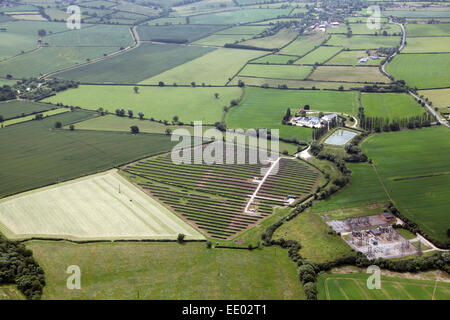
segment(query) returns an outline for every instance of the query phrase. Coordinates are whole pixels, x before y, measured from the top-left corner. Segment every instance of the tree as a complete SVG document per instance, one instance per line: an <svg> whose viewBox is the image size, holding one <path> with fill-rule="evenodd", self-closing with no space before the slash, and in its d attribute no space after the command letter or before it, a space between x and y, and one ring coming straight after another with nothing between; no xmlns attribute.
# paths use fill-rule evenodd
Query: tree
<svg viewBox="0 0 450 320"><path fill-rule="evenodd" d="M172 131L171 129L167 128L165 131L166 135L171 135Z"/></svg>
<svg viewBox="0 0 450 320"><path fill-rule="evenodd" d="M42 37L46 36L46 31L44 29L40 29L39 31L38 29L38 36L42 38Z"/></svg>
<svg viewBox="0 0 450 320"><path fill-rule="evenodd" d="M181 244L184 242L185 235L180 233L181 234L178 234L177 238L177 242Z"/></svg>
<svg viewBox="0 0 450 320"><path fill-rule="evenodd" d="M165 83L161 81L157 84L161 87L165 86Z"/></svg>
<svg viewBox="0 0 450 320"><path fill-rule="evenodd" d="M314 268L309 264L305 264L301 266L300 266L298 270L299 274L299 277L302 282L302 283L306 283L308 281L304 281L307 279L311 277L312 276L314 280L316 275Z"/></svg>
<svg viewBox="0 0 450 320"><path fill-rule="evenodd" d="M308 282L304 284L303 288L306 296L308 300L316 300L317 298L317 291L316 284L313 282Z"/></svg>
<svg viewBox="0 0 450 320"><path fill-rule="evenodd" d="M116 115L122 117L125 115L125 110L123 109L116 109Z"/></svg>
<svg viewBox="0 0 450 320"><path fill-rule="evenodd" d="M289 121L291 117L291 112L290 108L288 108L282 122L282 124L287 124Z"/></svg>
<svg viewBox="0 0 450 320"><path fill-rule="evenodd" d="M144 119L144 113L140 112L137 114L139 115L139 119L142 120Z"/></svg>
<svg viewBox="0 0 450 320"><path fill-rule="evenodd" d="M135 86L134 87L133 89L135 94L137 94L139 91L139 87Z"/></svg>
<svg viewBox="0 0 450 320"><path fill-rule="evenodd" d="M134 114L132 110L128 110L128 116L129 118L133 118L133 114Z"/></svg>
<svg viewBox="0 0 450 320"><path fill-rule="evenodd" d="M131 126L130 129L131 133L133 134L137 134L139 133L139 129L138 127L134 125L135 126Z"/></svg>
<svg viewBox="0 0 450 320"><path fill-rule="evenodd" d="M214 95L216 99L219 99L219 93L215 93Z"/></svg>
<svg viewBox="0 0 450 320"><path fill-rule="evenodd" d="M62 128L62 123L60 121L56 121L58 122L55 122L54 126L57 130L58 129Z"/></svg>
<svg viewBox="0 0 450 320"><path fill-rule="evenodd" d="M74 131L75 129L75 127L72 123L69 127L71 131Z"/></svg>
<svg viewBox="0 0 450 320"><path fill-rule="evenodd" d="M176 123L178 123L179 119L179 117L175 115L173 118L173 122Z"/></svg>

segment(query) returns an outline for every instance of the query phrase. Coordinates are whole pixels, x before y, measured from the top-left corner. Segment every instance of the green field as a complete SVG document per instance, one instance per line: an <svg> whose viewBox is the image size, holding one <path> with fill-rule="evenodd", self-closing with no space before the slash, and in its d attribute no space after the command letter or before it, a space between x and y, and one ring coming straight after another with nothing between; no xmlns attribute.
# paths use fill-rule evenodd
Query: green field
<svg viewBox="0 0 450 320"><path fill-rule="evenodd" d="M441 151L450 148L450 142L448 129L444 127L437 127L418 130L409 130L393 133L383 133L372 136L365 140L362 146L369 158L373 159L376 168L396 206L402 214L414 221L429 235L441 241L447 241L446 231L450 223L449 217L446 213L449 205L450 193L448 186L450 182L450 175L448 169L447 153Z"/></svg>
<svg viewBox="0 0 450 320"><path fill-rule="evenodd" d="M297 277L296 266L288 259L286 251L275 247L252 251L242 250L217 249L207 250L204 243L189 243L182 245L171 243L122 243L77 245L68 243L42 242L35 241L26 243L45 272L47 285L44 290L44 299L251 299L305 299L302 289ZM83 276L80 290L70 290L66 288L67 266L73 264L80 266Z"/></svg>
<svg viewBox="0 0 450 320"><path fill-rule="evenodd" d="M298 56L280 55L274 54L270 54L255 60L251 61L251 63L255 63L274 64L288 64L289 61L293 62L294 61L298 59Z"/></svg>
<svg viewBox="0 0 450 320"><path fill-rule="evenodd" d="M56 107L45 104L37 103L26 101L11 100L0 103L0 115L4 120L36 113L48 110Z"/></svg>
<svg viewBox="0 0 450 320"><path fill-rule="evenodd" d="M335 112L341 112L353 114L358 108L357 96L355 92L338 92L311 90L292 90L287 91L279 90L255 88L246 88L245 94L242 101L238 106L233 108L227 113L226 121L228 128L257 128L280 129L280 136L286 138L291 138L295 137L300 140L310 141L312 137L311 129L307 128L293 126L281 125L281 121L286 112L286 108L300 108L307 104L311 105L311 110Z"/></svg>
<svg viewBox="0 0 450 320"><path fill-rule="evenodd" d="M239 74L239 76L255 77L259 77L281 79L304 80L310 74L312 70L312 66L305 66L283 65L270 65L252 64L248 64Z"/></svg>
<svg viewBox="0 0 450 320"><path fill-rule="evenodd" d="M331 229L323 220L319 215L312 213L309 210L302 213L293 219L285 223L274 232L273 239L288 239L298 241L302 247L299 251L300 255L315 263L321 263L334 260L344 255L351 255L353 251L339 235L330 233Z"/></svg>
<svg viewBox="0 0 450 320"><path fill-rule="evenodd" d="M407 33L409 37L422 36L445 36L450 35L450 24L446 24L442 23L443 24L407 24L406 27Z"/></svg>
<svg viewBox="0 0 450 320"><path fill-rule="evenodd" d="M168 129L172 132L177 129L186 129L194 136L194 127L187 125L179 126L181 125L167 125L154 121L134 119L130 119L129 117L121 117L110 114L103 116L94 118L75 124L76 129L85 130L108 131L130 132L130 127L134 125L138 126L140 132L166 134L166 130ZM203 125L203 131L216 127ZM69 130L69 127L65 128Z"/></svg>
<svg viewBox="0 0 450 320"><path fill-rule="evenodd" d="M383 16L392 16L410 18L443 18L450 17L450 10L448 11L437 11L413 10L415 11L409 10L387 10L383 11Z"/></svg>
<svg viewBox="0 0 450 320"><path fill-rule="evenodd" d="M241 23L239 24L259 21L278 17L279 16L287 15L291 10L290 8L286 9L246 9L227 11L208 14L197 15L190 17L190 24L220 24L225 25L230 24Z"/></svg>
<svg viewBox="0 0 450 320"><path fill-rule="evenodd" d="M387 65L386 70L397 79L405 80L408 85L412 87L416 87L420 89L433 88L440 88L450 86L450 79L448 76L448 71L450 67L450 54L399 54Z"/></svg>
<svg viewBox="0 0 450 320"><path fill-rule="evenodd" d="M434 107L449 107L450 105L450 88L446 88L448 89L428 90L423 90L419 91L419 95L424 95L424 96L429 98L432 103Z"/></svg>
<svg viewBox="0 0 450 320"><path fill-rule="evenodd" d="M346 16L345 21L348 21L350 23L367 23L368 17L361 16L359 17L347 17ZM381 17L380 20L380 22L388 22L388 19L384 17Z"/></svg>
<svg viewBox="0 0 450 320"><path fill-rule="evenodd" d="M157 84L161 81L168 84L176 83L189 85L192 81L199 85L203 83L207 85L224 85L250 60L263 55L263 51L220 48L201 57L145 80L140 84Z"/></svg>
<svg viewBox="0 0 450 320"><path fill-rule="evenodd" d="M402 51L402 53L423 53L446 52L450 52L450 37L438 37L432 36L434 37L418 37L408 38L406 47Z"/></svg>
<svg viewBox="0 0 450 320"><path fill-rule="evenodd" d="M213 50L209 48L183 46L168 44L157 44L143 43L137 48L111 58L58 74L57 76L65 79L76 80L83 82L96 83L137 83L172 68L183 64L191 60L199 57Z"/></svg>
<svg viewBox="0 0 450 320"><path fill-rule="evenodd" d="M327 35L320 33L315 33L308 35L300 37L284 48L280 52L283 54L290 55L303 56L317 47L319 47L321 43L327 39Z"/></svg>
<svg viewBox="0 0 450 320"><path fill-rule="evenodd" d="M249 26L245 25L243 26L238 26L230 28L225 29L215 33L217 35L255 35L259 34L268 28L265 26Z"/></svg>
<svg viewBox="0 0 450 320"><path fill-rule="evenodd" d="M387 93L380 94L374 93L363 93L361 96L361 102L364 109L365 116L370 117L374 117L387 118L391 120L423 115L422 114L426 111L408 94Z"/></svg>
<svg viewBox="0 0 450 320"><path fill-rule="evenodd" d="M101 58L104 54L108 54L119 50L119 48L109 47L45 47L37 51L19 56L6 62L0 63L0 76L4 77L9 74L18 79L25 77L37 77L44 74L57 71L61 69L85 62L89 59ZM86 67L89 68L93 68L93 64ZM63 77L64 73L59 75ZM39 60L39 64L35 62Z"/></svg>
<svg viewBox="0 0 450 320"><path fill-rule="evenodd" d="M335 55L341 50L340 48L332 47L319 47L302 58L296 61L295 64L312 64L319 63L319 64L323 63Z"/></svg>
<svg viewBox="0 0 450 320"><path fill-rule="evenodd" d="M400 37L390 36L373 36L355 35L348 39L346 35L332 35L330 39L326 43L326 45L333 46L338 46L350 49L377 49L381 47L394 47L399 46L401 41Z"/></svg>
<svg viewBox="0 0 450 320"><path fill-rule="evenodd" d="M356 82L379 83L386 83L391 81L380 72L378 68L374 67L359 67L337 66L319 66L312 74L309 79L317 81L341 81Z"/></svg>
<svg viewBox="0 0 450 320"><path fill-rule="evenodd" d="M166 26L138 26L137 30L139 34L140 39L144 41L146 40L159 41L167 41L192 42L223 29L224 28L219 26L197 25L170 25Z"/></svg>
<svg viewBox="0 0 450 320"><path fill-rule="evenodd" d="M196 88L182 87L140 87L137 95L134 91L132 86L95 86L83 85L76 89L65 91L44 100L45 102L60 103L67 105L79 106L86 109L97 110L100 106L112 113L117 109L125 108L125 112L130 109L134 111L134 116L138 118L138 112L143 112L145 118L149 119L164 120L172 121L174 116L178 116L180 121L188 124L192 121L202 121L206 124L213 124L222 120L223 106L229 106L231 100L239 98L242 93L242 89L233 87L227 88L216 88L200 87ZM219 94L218 98L215 98L215 93Z"/></svg>
<svg viewBox="0 0 450 320"><path fill-rule="evenodd" d="M318 298L321 300L448 300L450 297L450 283L425 280L406 279L402 278L381 277L381 290L374 289L369 291L366 284L369 274L324 274L318 277L318 288L319 294Z"/></svg>
<svg viewBox="0 0 450 320"><path fill-rule="evenodd" d="M129 162L148 155L169 151L175 143L170 142L170 137L163 135L142 134L133 136L127 133L98 132L90 131L49 130L58 120L64 125L89 118L94 114L88 111L75 111L53 116L40 121L33 121L4 128L0 130L0 146L2 150L2 170L0 178L3 183L0 187L0 198L5 196L40 187L57 182L71 179L101 171Z"/></svg>
<svg viewBox="0 0 450 320"><path fill-rule="evenodd" d="M416 238L417 236L406 229L400 228L399 228L395 230L399 233L405 238L409 240Z"/></svg>
<svg viewBox="0 0 450 320"><path fill-rule="evenodd" d="M368 60L367 62L363 63L359 63L360 59L368 56L366 52L362 50L358 51L359 50L346 51L344 50L330 60L325 64L330 65L352 65L354 66L359 64L362 65L378 65L382 62L381 61L380 59L376 60Z"/></svg>
<svg viewBox="0 0 450 320"><path fill-rule="evenodd" d="M12 22L5 22L1 24L1 28L6 28L6 32L0 32L0 40L3 44L0 48L0 59L2 59L19 54L23 51L28 51L37 48L37 41L39 38L36 30L42 29L46 30L47 34L51 32L57 32L67 30L66 24L62 23L37 22L27 21L14 21Z"/></svg>
<svg viewBox="0 0 450 320"><path fill-rule="evenodd" d="M22 117L7 120L2 123L4 128L5 127L24 122L35 120L36 115L30 115ZM69 110L70 109L62 108L58 108L60 109L55 109L47 111L41 112L39 112L44 118L62 113L68 112ZM55 106L47 106L52 108Z"/></svg>
<svg viewBox="0 0 450 320"><path fill-rule="evenodd" d="M384 202L388 200L383 188L378 179L374 170L371 165L365 164L353 164L349 163L348 166L352 173L352 179L349 185L345 187L337 193L333 195L329 198L314 205L312 209L315 212L320 212L327 213L324 211L328 211L332 214L334 210L355 207L380 202Z"/></svg>
<svg viewBox="0 0 450 320"><path fill-rule="evenodd" d="M235 35L237 34L229 35L216 34L203 38L195 42L196 45L215 46L225 46L225 44L232 44L236 42L239 42L244 41L253 37L252 35Z"/></svg>
<svg viewBox="0 0 450 320"><path fill-rule="evenodd" d="M230 83L230 85L238 85L240 79L242 81L246 84L244 85L255 86L259 86L266 85L271 88L279 88L279 86L284 85L291 89L300 89L298 88L307 89L331 89L338 90L342 86L345 90L349 90L353 88L357 88L364 87L365 83L338 82L325 81L297 80L275 79L251 77L247 77L237 76Z"/></svg>
<svg viewBox="0 0 450 320"><path fill-rule="evenodd" d="M402 30L401 29L398 25L390 24L383 24L381 25L381 29L375 29L375 30L367 28L367 24L350 24L351 29L353 34L355 35L360 34L364 34L373 35L376 33L380 36L385 36L381 34L383 34L385 30L386 31L388 36L389 35L393 35L395 33L397 35L401 35ZM347 33L346 29L344 33Z"/></svg>
<svg viewBox="0 0 450 320"><path fill-rule="evenodd" d="M165 18L160 18L151 20L141 25L168 25L172 24L176 25L181 24L186 24L186 18L184 17L169 17Z"/></svg>
<svg viewBox="0 0 450 320"><path fill-rule="evenodd" d="M281 48L286 45L293 40L298 36L298 32L292 30L287 28L284 28L278 32L274 35L266 37L258 38L245 41L239 44L255 47L265 48L272 49L276 49Z"/></svg>
<svg viewBox="0 0 450 320"><path fill-rule="evenodd" d="M93 26L85 27L78 30L70 30L49 35L44 38L44 43L48 43L50 46L78 47L78 46L113 47L123 47L130 46L134 43L128 26L100 25L95 25Z"/></svg>
<svg viewBox="0 0 450 320"><path fill-rule="evenodd" d="M175 15L186 16L194 15L211 11L226 10L231 7L236 6L232 0L204 0L202 1L195 1L195 2L173 7L174 12L171 14Z"/></svg>

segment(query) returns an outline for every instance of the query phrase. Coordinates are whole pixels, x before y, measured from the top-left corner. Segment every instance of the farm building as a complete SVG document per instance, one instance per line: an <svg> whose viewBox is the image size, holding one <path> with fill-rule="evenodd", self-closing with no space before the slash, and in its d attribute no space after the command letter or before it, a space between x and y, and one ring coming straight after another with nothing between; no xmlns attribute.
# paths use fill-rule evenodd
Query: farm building
<svg viewBox="0 0 450 320"><path fill-rule="evenodd" d="M304 126L312 128L319 128L329 123L338 118L337 114L332 113L334 114L329 114L324 116L320 118L315 116L295 117L291 120L291 124L298 126Z"/></svg>
<svg viewBox="0 0 450 320"><path fill-rule="evenodd" d="M396 220L396 219L391 213L387 212L383 212L381 215L382 219L387 222L395 222Z"/></svg>
<svg viewBox="0 0 450 320"><path fill-rule="evenodd" d="M292 123L297 126L304 126L312 128L317 128L321 127L321 122L319 118L314 116L308 116L304 117L295 117L292 119Z"/></svg>
<svg viewBox="0 0 450 320"><path fill-rule="evenodd" d="M322 123L329 123L333 121L338 119L338 118L337 114L333 113L331 114L324 115L321 119L320 119Z"/></svg>

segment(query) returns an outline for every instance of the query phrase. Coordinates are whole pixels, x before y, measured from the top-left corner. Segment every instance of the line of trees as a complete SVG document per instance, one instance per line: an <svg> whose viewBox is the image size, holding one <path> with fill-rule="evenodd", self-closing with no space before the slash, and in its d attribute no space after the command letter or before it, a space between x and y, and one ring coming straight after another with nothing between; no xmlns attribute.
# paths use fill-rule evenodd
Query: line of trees
<svg viewBox="0 0 450 320"><path fill-rule="evenodd" d="M365 130L377 132L381 132L398 131L403 128L413 129L418 128L427 127L431 126L431 122L436 120L434 116L428 112L424 112L422 115L400 118L392 120L388 118L380 117L366 117L363 113L359 114L360 126Z"/></svg>

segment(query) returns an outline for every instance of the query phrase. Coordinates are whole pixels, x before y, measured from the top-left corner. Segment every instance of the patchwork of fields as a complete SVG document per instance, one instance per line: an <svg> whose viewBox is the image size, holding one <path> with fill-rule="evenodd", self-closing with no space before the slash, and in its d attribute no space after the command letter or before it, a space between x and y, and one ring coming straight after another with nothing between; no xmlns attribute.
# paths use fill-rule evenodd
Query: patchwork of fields
<svg viewBox="0 0 450 320"><path fill-rule="evenodd" d="M3 1L0 10L0 239L5 252L0 252L0 299L40 298L42 286L44 299L282 299L364 300L381 299L429 300L450 299L450 288L447 282L416 280L392 272L382 279L382 290L366 290L365 275L349 266L311 277L305 282L295 263L320 264L356 254L346 241L350 235L335 233L325 221L381 214L390 202L440 247L448 249L450 226L449 128L443 119L450 121L450 6L443 2L423 3L314 2L249 0L80 0L72 3L81 8L81 29L67 26L67 3L54 0ZM259 135L259 154L250 146L254 133L237 134L237 145L216 143L233 135L233 129L261 129L270 129L270 136ZM82 290L66 290L67 265L78 264L83 271ZM429 279L428 265L410 256L397 266L416 267L415 279ZM23 241L46 274L25 266L31 262L30 252L3 245L4 238ZM374 25L369 4L382 6L379 28ZM268 163L262 154L272 148L277 129L281 142ZM345 132L354 137L345 144L330 144L330 138ZM298 257L279 248L293 240L299 243ZM426 242L424 257L432 256L435 248ZM39 281L28 284L29 272L38 274ZM434 275L446 270L442 264L434 264ZM399 232L409 239L417 236L403 228ZM205 154L220 163L200 162ZM174 147L191 142L183 152ZM202 130L193 127L195 121L203 122ZM17 269L5 271L5 265L17 265ZM244 152L245 164L236 160ZM178 164L180 157L191 162Z"/></svg>

